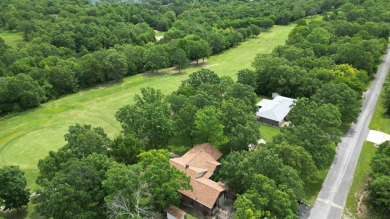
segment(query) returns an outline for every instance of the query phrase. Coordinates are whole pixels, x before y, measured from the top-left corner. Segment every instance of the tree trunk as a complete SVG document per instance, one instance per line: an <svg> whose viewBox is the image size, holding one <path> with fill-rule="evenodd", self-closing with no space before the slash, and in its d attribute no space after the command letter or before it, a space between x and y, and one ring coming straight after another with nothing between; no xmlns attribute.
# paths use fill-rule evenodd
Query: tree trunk
<svg viewBox="0 0 390 219"><path fill-rule="evenodd" d="M199 60L200 59L197 59L197 65Z"/></svg>

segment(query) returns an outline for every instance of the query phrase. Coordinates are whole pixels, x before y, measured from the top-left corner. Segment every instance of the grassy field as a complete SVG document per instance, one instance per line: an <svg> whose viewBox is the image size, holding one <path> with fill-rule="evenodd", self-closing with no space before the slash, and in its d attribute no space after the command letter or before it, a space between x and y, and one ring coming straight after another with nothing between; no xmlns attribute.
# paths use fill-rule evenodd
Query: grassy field
<svg viewBox="0 0 390 219"><path fill-rule="evenodd" d="M22 37L21 33L13 31L7 31L0 29L0 37L4 40L6 44L12 47L16 47L18 43L22 42L23 41L23 37Z"/></svg>
<svg viewBox="0 0 390 219"><path fill-rule="evenodd" d="M193 66L185 70L184 73L178 74L169 69L163 70L158 74L141 74L127 78L116 84L109 84L86 90L44 104L37 108L0 120L0 166L7 165L19 165L26 173L29 188L35 191L36 187L34 180L38 173L36 165L39 159L44 158L50 150L56 150L65 144L63 137L67 130L68 126L78 123L101 127L112 137L120 132L120 125L115 119L114 114L120 107L132 103L134 95L143 87L152 87L161 89L166 95L177 89L181 81L187 78L188 74L202 68L209 68L221 76L230 76L234 78L238 70L250 67L252 61L258 53L270 53L274 47L284 43L289 33L294 26L274 26L270 31L262 33L259 37L251 39L234 48L212 57L202 66Z"/></svg>
<svg viewBox="0 0 390 219"><path fill-rule="evenodd" d="M365 190L365 186L370 174L371 170L370 164L371 160L374 155L377 148L373 146L373 144L369 142L365 142L357 164L357 166L354 174L354 178L347 198L346 205L346 211L349 217L362 218L370 218L369 213L363 208L358 209L358 205L359 199ZM384 114L385 109L384 108L383 101L384 89L382 89L381 96L378 101L375 111L368 129L381 131L390 134L390 116ZM388 76L388 83L390 80L390 76ZM359 210L361 212L358 214Z"/></svg>
<svg viewBox="0 0 390 219"><path fill-rule="evenodd" d="M306 183L304 187L305 195L305 196L303 199L304 202L312 206L314 205L315 201L317 198L318 194L321 189L323 182L328 174L329 168L325 168L327 169L319 170L314 176L311 182L310 183Z"/></svg>
<svg viewBox="0 0 390 219"><path fill-rule="evenodd" d="M354 179L349 192L346 203L346 212L348 212L349 216L354 217L361 218L365 218L364 215L368 213L363 209L359 208L360 213L358 215L358 206L359 200L366 188L366 183L369 177L371 170L370 164L371 160L375 153L377 149L373 144L369 142L365 142L362 149L361 154L358 161L354 175Z"/></svg>
<svg viewBox="0 0 390 219"><path fill-rule="evenodd" d="M385 110L383 102L384 101L383 98L380 98L376 107L373 117L369 126L369 129L374 130L385 132L385 133L390 134L390 116L384 114ZM388 76L387 83L390 83L390 76ZM381 97L383 97L384 93L384 88L381 93Z"/></svg>
<svg viewBox="0 0 390 219"><path fill-rule="evenodd" d="M270 142L274 136L278 135L280 133L280 129L278 128L266 125L261 125L260 128L260 132L261 136L266 142Z"/></svg>

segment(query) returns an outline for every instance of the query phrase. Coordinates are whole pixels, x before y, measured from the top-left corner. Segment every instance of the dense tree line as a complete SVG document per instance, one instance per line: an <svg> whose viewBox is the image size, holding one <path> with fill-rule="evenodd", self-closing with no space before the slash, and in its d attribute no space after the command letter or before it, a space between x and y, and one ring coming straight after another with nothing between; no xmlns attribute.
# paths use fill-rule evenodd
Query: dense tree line
<svg viewBox="0 0 390 219"><path fill-rule="evenodd" d="M372 178L369 182L368 188L369 192L368 202L373 211L374 214L380 218L386 218L390 213L390 164L390 141L387 141L379 145L379 148L376 152L371 162L372 174Z"/></svg>
<svg viewBox="0 0 390 219"><path fill-rule="evenodd" d="M271 55L258 55L253 64L256 70L254 74L257 78L257 85L254 85L257 93L264 95L269 95L273 92L292 97L311 97L320 89L322 85L327 83L340 84L345 84L356 92L360 94L366 89L366 85L369 79L376 72L377 64L381 61L381 56L387 47L387 39L390 33L389 23L375 23L369 22L363 25L341 20L334 20L330 21L312 22L308 25L304 24L297 27L290 34L286 45L277 47ZM354 25L357 31L354 35L350 36L341 35L337 34L337 29L341 23L345 23L344 27ZM367 27L383 29L384 34L375 34L377 31L366 31ZM239 80L245 81L245 77L253 77L250 75L241 75ZM360 35L366 33L364 37Z"/></svg>
<svg viewBox="0 0 390 219"><path fill-rule="evenodd" d="M390 83L388 79L386 83L384 86L384 92L385 90L384 97L384 103L385 113L388 115L390 115Z"/></svg>
<svg viewBox="0 0 390 219"><path fill-rule="evenodd" d="M289 0L244 2L236 0L230 0L225 2L205 1L162 1L147 0L141 1L42 0L31 2L24 0L9 0L0 2L0 29L22 32L24 42L19 44L17 48L10 48L0 37L0 84L4 84L0 91L0 115L10 112L35 107L44 102L101 83L120 80L124 77L146 71L154 71L171 66L178 66L179 70L188 66L190 60L204 59L212 55L234 46L250 37L259 35L262 27L263 31L277 24L285 24L305 16L316 14L329 9L323 5L328 3L330 8L339 7L338 1L317 1ZM154 30L167 31L163 40L156 42ZM15 81L29 86L12 86Z"/></svg>

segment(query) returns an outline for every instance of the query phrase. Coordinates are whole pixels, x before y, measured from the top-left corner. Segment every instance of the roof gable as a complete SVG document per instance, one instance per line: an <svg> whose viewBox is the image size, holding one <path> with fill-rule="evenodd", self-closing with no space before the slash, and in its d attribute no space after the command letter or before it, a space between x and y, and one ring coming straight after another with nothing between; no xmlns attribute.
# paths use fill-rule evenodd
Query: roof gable
<svg viewBox="0 0 390 219"><path fill-rule="evenodd" d="M193 157L197 155L201 152L204 151L214 159L217 160L222 156L222 153L217 149L209 143L203 143L205 144L200 144L195 146L188 151L187 153L182 156L183 159L188 161L192 160Z"/></svg>
<svg viewBox="0 0 390 219"><path fill-rule="evenodd" d="M192 190L179 190L180 193L198 202L211 209L212 209L220 194L226 189L217 183L209 179L220 164L217 160L221 157L222 153L217 149L208 143L204 143L206 144L201 144L194 147L181 157L175 158L170 159L170 163L178 169L183 172L187 175L191 177L190 183L192 187Z"/></svg>
<svg viewBox="0 0 390 219"><path fill-rule="evenodd" d="M209 179L205 178L202 177L197 179L191 178L191 182L190 182L193 188L192 190L179 190L180 193L194 200L211 209L212 209L219 196L221 192L225 191L225 187Z"/></svg>
<svg viewBox="0 0 390 219"><path fill-rule="evenodd" d="M291 109L291 105L292 105L295 99L290 98L281 96L277 96L272 100L270 101L256 112L256 116L269 119L275 121L281 122L287 115Z"/></svg>

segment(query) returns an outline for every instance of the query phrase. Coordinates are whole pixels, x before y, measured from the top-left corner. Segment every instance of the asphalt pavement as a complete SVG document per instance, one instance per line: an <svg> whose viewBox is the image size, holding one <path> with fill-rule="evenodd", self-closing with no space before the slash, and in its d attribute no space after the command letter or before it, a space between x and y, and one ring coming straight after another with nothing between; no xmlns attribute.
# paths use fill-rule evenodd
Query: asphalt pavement
<svg viewBox="0 0 390 219"><path fill-rule="evenodd" d="M311 209L309 218L314 219L339 219L343 216L343 211L352 180L355 169L363 144L368 135L368 127L375 109L376 104L390 67L390 47L388 47L387 52L377 72L376 77L368 91L365 94L361 112L357 122L352 125L346 135L342 137L341 143L337 147L336 155L313 208Z"/></svg>

